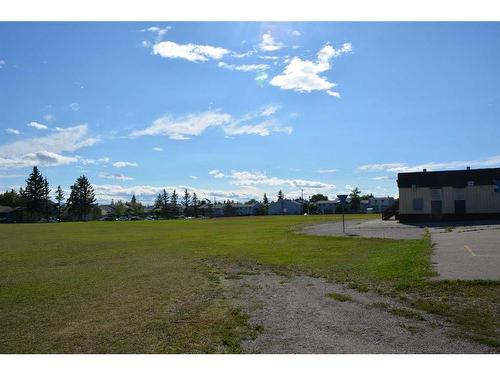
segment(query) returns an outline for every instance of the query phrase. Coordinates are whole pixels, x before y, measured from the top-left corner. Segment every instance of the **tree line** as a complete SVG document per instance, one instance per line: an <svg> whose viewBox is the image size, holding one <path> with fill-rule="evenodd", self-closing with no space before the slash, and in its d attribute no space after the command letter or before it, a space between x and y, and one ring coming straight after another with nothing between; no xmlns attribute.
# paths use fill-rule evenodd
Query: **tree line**
<svg viewBox="0 0 500 375"><path fill-rule="evenodd" d="M18 219L22 221L35 222L42 220L49 220L49 218L55 211L58 218L60 219L62 212L62 207L65 195L60 185L55 189L55 205L50 199L51 189L47 177L43 176L36 165L26 180L26 185L20 188L18 192L12 190L0 195L0 205L21 208ZM87 220L96 206L96 201L93 187L86 176L82 175L76 179L75 183L70 188L70 194L64 205L69 215L73 218L79 220Z"/></svg>
<svg viewBox="0 0 500 375"><path fill-rule="evenodd" d="M0 194L0 206L21 207L17 220L22 221L35 222L48 219L54 215L60 220L64 213L65 219L78 220L87 220L101 216L101 212L98 208L93 187L85 175L79 176L71 187L69 196L65 203L65 194L60 185L54 191L54 203L50 198L51 189L47 177L43 176L36 165L26 180L26 185L17 192L13 190ZM214 212L214 206L217 202L212 202L208 199L199 199L196 192L190 193L186 188L181 196L174 189L170 194L164 189L156 196L152 215L166 219L177 218L181 213L187 217L197 217L201 216L212 217ZM145 208L133 195L129 203L119 200L110 202L114 209L113 216L118 217L129 215L140 217L144 216ZM349 195L350 201L347 207L348 212L358 212L362 200L370 198L372 194L362 195L360 190L356 186ZM328 200L328 196L321 194L315 194L307 200L294 199L304 204L304 211L313 214L317 211L316 202ZM246 204L262 203L255 214L259 215L266 215L270 201L265 193L260 202L255 199L248 200ZM231 200L221 202L224 216L236 216L235 202ZM276 195L277 202L285 199L284 193L280 189ZM341 206L336 208L341 210Z"/></svg>

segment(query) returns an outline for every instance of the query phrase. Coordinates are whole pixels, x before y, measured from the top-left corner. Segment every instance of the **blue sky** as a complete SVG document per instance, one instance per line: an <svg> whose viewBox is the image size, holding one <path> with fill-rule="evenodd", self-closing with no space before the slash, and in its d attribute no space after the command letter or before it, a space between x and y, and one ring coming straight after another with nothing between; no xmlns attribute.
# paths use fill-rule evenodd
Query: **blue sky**
<svg viewBox="0 0 500 375"><path fill-rule="evenodd" d="M0 23L0 190L22 185L32 166L38 164L52 185L67 188L84 172L94 184L99 200L128 199L135 192L143 202L150 202L160 189L186 188L208 198L244 200L267 193L272 198L280 188L288 198L320 192L332 196L358 185L362 191L380 196L397 194L396 173L409 170L500 166L500 23L183 23L167 22L163 23Z"/></svg>

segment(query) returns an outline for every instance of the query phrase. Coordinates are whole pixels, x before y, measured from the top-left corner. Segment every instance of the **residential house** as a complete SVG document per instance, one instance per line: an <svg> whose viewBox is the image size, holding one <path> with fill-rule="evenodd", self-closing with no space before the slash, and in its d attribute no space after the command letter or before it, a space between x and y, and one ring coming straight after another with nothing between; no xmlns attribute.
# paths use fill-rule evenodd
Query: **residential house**
<svg viewBox="0 0 500 375"><path fill-rule="evenodd" d="M303 203L288 199L284 199L276 202L271 202L268 207L268 215L298 215L303 214Z"/></svg>

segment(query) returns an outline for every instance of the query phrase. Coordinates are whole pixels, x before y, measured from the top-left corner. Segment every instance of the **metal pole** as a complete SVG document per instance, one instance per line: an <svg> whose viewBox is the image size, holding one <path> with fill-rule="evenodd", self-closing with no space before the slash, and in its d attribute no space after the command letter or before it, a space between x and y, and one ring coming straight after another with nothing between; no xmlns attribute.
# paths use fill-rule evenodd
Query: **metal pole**
<svg viewBox="0 0 500 375"><path fill-rule="evenodd" d="M344 204L342 204L342 217L343 221L342 219L343 225L343 233L345 233L345 227L344 212Z"/></svg>

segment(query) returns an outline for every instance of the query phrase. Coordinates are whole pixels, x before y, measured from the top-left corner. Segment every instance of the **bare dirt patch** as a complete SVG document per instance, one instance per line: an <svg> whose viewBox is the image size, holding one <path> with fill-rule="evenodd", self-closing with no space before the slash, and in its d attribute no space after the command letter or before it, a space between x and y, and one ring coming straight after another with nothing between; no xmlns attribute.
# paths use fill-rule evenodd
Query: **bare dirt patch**
<svg viewBox="0 0 500 375"><path fill-rule="evenodd" d="M248 322L259 329L260 334L254 340L246 340L241 344L245 352L256 353L487 353L493 351L489 347L451 336L449 324L442 319L430 314L404 306L398 301L371 292L361 293L341 285L328 282L323 279L304 276L293 276L279 275L261 266L256 266L249 269L247 264L244 269L240 267L226 268L226 272L221 281L228 299L250 317ZM343 298L331 298L331 296L343 296Z"/></svg>

